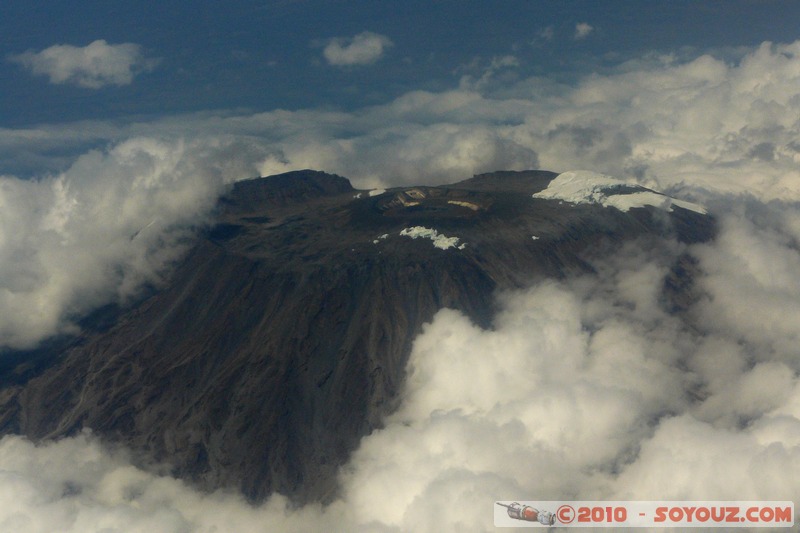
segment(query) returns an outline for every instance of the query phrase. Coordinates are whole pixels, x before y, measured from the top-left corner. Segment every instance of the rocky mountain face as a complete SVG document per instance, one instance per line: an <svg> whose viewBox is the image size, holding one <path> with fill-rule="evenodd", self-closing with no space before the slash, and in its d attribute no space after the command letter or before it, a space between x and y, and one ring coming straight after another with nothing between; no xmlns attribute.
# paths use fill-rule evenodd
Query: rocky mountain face
<svg viewBox="0 0 800 533"><path fill-rule="evenodd" d="M714 226L711 217L678 207L667 214L651 207L623 211L596 205L575 205L531 196L547 187L556 174L540 171L484 174L449 186L401 188L384 191L355 191L345 178L314 171L302 171L238 183L219 204L218 223L203 235L176 268L167 287L65 347L35 354L35 365L11 358L0 370L0 429L42 439L71 434L87 427L109 440L125 444L146 459L171 465L174 474L207 488L234 487L256 502L277 490L299 502L330 499L336 492L335 473L358 444L396 404L412 342L423 325L443 306L458 309L484 328L492 325L494 291L522 287L544 277L560 277L591 269L586 257L641 236L668 235L689 243L713 238ZM686 291L687 264L677 265L670 289L675 295Z"/></svg>

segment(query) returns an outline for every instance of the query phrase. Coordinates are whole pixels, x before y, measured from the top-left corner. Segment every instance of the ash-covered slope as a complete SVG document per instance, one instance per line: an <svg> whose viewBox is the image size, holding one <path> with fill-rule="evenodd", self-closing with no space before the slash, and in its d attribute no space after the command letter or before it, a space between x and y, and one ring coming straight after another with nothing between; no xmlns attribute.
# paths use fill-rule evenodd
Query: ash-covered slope
<svg viewBox="0 0 800 533"><path fill-rule="evenodd" d="M353 190L346 179L310 170L238 183L220 205L219 223L199 240L173 274L171 284L126 313L109 329L89 336L26 381L7 385L0 392L0 420L4 429L39 439L70 434L84 427L142 453L144 457L173 465L175 474L207 487L236 487L256 501L277 490L300 502L328 498L335 492L335 473L364 435L378 426L397 400L412 342L422 325L444 306L459 309L483 327L491 327L494 290L521 287L541 278L588 270L587 255L644 235L671 235L687 242L707 240L714 234L712 218L680 207L668 213L649 207L625 211L591 204L573 204L531 196L545 189L557 174L539 171L485 174L450 186L393 189L377 195Z"/></svg>

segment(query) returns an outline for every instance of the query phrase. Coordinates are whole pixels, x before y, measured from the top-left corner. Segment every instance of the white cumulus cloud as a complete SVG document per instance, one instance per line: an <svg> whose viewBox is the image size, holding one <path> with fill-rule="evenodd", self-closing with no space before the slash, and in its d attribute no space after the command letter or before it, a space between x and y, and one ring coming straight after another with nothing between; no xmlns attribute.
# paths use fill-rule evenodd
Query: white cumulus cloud
<svg viewBox="0 0 800 533"><path fill-rule="evenodd" d="M34 74L47 76L52 84L69 84L87 88L96 89L111 85L121 86L130 84L137 74L154 69L158 61L144 56L140 45L133 43L109 44L104 40L97 40L82 48L71 45L55 45L37 52L30 51L10 56L10 60L23 66Z"/></svg>
<svg viewBox="0 0 800 533"><path fill-rule="evenodd" d="M386 36L366 31L349 38L336 37L330 40L323 50L323 54L328 63L335 66L343 66L366 65L374 63L382 57L386 49L392 46L392 41Z"/></svg>
<svg viewBox="0 0 800 533"><path fill-rule="evenodd" d="M594 28L586 22L576 23L574 35L574 39L578 40L583 39L593 32Z"/></svg>
<svg viewBox="0 0 800 533"><path fill-rule="evenodd" d="M36 180L25 180L0 175L0 310L0 347L25 348L50 335L75 331L74 321L92 309L109 301L126 302L145 284L158 285L171 263L179 258L191 229L204 221L225 183L256 174L253 155L248 167L246 151L235 143L220 140L166 141L137 136L104 151L96 150L82 155L63 173Z"/></svg>

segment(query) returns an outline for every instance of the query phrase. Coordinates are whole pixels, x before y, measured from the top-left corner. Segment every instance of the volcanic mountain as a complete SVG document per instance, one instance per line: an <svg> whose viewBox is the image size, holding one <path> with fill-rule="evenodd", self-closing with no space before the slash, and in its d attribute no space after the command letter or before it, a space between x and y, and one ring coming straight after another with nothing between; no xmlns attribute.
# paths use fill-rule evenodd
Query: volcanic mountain
<svg viewBox="0 0 800 533"><path fill-rule="evenodd" d="M591 271L589 259L634 239L674 238L687 243L712 239L715 222L697 206L589 173L499 172L477 176L452 185L357 192L344 177L313 171L298 172L239 182L219 202L216 224L200 236L172 273L169 284L128 309L98 321L66 346L42 348L30 362L9 357L0 376L0 428L38 440L72 434L87 427L111 442L118 442L141 454L142 461L169 464L173 474L207 488L234 487L256 502L277 491L299 502L330 499L336 492L336 472L360 442L396 405L413 339L440 308L458 309L484 328L492 328L495 291L524 287L540 279ZM680 260L664 288L665 299L678 307L687 290L691 261Z"/></svg>

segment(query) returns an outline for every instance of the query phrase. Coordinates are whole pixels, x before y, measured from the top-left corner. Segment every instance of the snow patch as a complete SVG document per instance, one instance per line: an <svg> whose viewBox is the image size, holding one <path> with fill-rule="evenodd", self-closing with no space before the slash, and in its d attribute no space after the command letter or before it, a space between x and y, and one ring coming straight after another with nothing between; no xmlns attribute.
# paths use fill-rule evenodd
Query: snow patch
<svg viewBox="0 0 800 533"><path fill-rule="evenodd" d="M384 239L388 238L389 234L385 234L381 235L373 240L373 244L378 244L380 240L386 240Z"/></svg>
<svg viewBox="0 0 800 533"><path fill-rule="evenodd" d="M380 195L386 192L386 190L384 189L372 189L374 190L370 190L368 194L371 197L375 196Z"/></svg>
<svg viewBox="0 0 800 533"><path fill-rule="evenodd" d="M532 238L532 240L539 240L540 238L539 236L533 235Z"/></svg>
<svg viewBox="0 0 800 533"><path fill-rule="evenodd" d="M602 174L589 171L569 171L561 174L551 181L546 189L533 195L534 198L563 200L570 203L579 204L593 203L615 208L626 212L632 208L639 208L649 205L670 212L674 206L707 215L706 209L700 205L676 199L644 188L637 184L628 182Z"/></svg>
<svg viewBox="0 0 800 533"><path fill-rule="evenodd" d="M401 231L400 235L409 237L413 239L420 238L427 238L432 240L434 246L444 250L452 247L456 247L460 250L462 250L466 247L466 243L458 244L460 239L457 237L448 237L437 232L437 230L420 226L414 226L416 227L406 228Z"/></svg>

